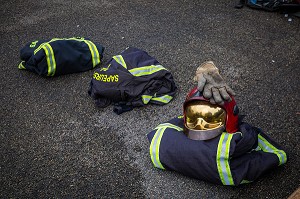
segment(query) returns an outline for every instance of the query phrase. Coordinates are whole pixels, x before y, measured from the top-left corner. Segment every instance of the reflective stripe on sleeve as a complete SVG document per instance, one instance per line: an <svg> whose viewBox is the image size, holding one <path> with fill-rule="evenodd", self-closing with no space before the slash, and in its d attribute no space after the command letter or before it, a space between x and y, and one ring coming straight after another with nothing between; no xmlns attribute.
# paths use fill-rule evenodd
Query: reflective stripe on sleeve
<svg viewBox="0 0 300 199"><path fill-rule="evenodd" d="M159 153L160 143L164 132L167 127L163 127L165 128L159 128L156 132L151 142L150 149L150 154L152 162L154 166L160 169L165 169L161 163L159 157Z"/></svg>
<svg viewBox="0 0 300 199"><path fill-rule="evenodd" d="M152 162L154 166L161 169L165 169L160 161L159 153L160 145L161 140L164 133L167 128L172 128L178 130L176 131L180 131L184 130L182 128L177 126L170 123L164 123L159 125L155 128L156 132L151 141L150 148L150 154Z"/></svg>
<svg viewBox="0 0 300 199"><path fill-rule="evenodd" d="M127 68L127 66L122 56L120 55L115 55L117 56L113 56L113 59L118 63L124 67L126 70Z"/></svg>
<svg viewBox="0 0 300 199"><path fill-rule="evenodd" d="M172 96L166 95L162 95L164 96L156 97L151 98L151 100L161 102L166 104L170 102L173 98Z"/></svg>
<svg viewBox="0 0 300 199"><path fill-rule="evenodd" d="M149 65L151 66L147 66L131 69L129 71L133 76L137 76L137 77L141 76L150 75L161 70L168 70L161 65Z"/></svg>
<svg viewBox="0 0 300 199"><path fill-rule="evenodd" d="M22 64L26 62L25 61L21 61L19 65L18 64L18 68L22 70L22 69L26 69L24 65Z"/></svg>
<svg viewBox="0 0 300 199"><path fill-rule="evenodd" d="M100 63L100 56L97 48L96 45L92 42L88 40L84 40L84 41L88 46L90 50L92 58L93 68L98 64Z"/></svg>
<svg viewBox="0 0 300 199"><path fill-rule="evenodd" d="M259 145L253 150L258 151L262 150L259 146Z"/></svg>
<svg viewBox="0 0 300 199"><path fill-rule="evenodd" d="M47 76L54 76L54 75L56 71L56 63L53 50L51 46L49 44L45 44L42 48L44 49L46 56L47 63L48 67L48 72Z"/></svg>
<svg viewBox="0 0 300 199"><path fill-rule="evenodd" d="M247 184L252 182L254 181L243 180L242 179L241 184Z"/></svg>
<svg viewBox="0 0 300 199"><path fill-rule="evenodd" d="M144 104L148 104L150 100L153 101L155 101L167 104L168 103L173 99L173 97L168 95L164 95L159 97L153 97L149 95L142 95L142 100Z"/></svg>
<svg viewBox="0 0 300 199"><path fill-rule="evenodd" d="M223 132L220 137L220 139L218 145L217 154L216 158L217 166L220 178L224 186L225 185L234 185L234 183L231 172L229 162L229 158L230 143L233 136L233 134L228 134L230 133Z"/></svg>
<svg viewBox="0 0 300 199"><path fill-rule="evenodd" d="M142 100L144 104L148 104L152 97L153 96L147 95L142 95Z"/></svg>
<svg viewBox="0 0 300 199"><path fill-rule="evenodd" d="M180 127L170 123L163 123L159 125L154 129L166 128L164 127L166 127L174 129L178 131L183 131L183 128Z"/></svg>
<svg viewBox="0 0 300 199"><path fill-rule="evenodd" d="M287 159L286 154L283 150L280 150L278 149L265 139L264 137L259 134L258 135L258 144L261 149L265 152L273 153L276 154L279 159L279 165L286 163Z"/></svg>
<svg viewBox="0 0 300 199"><path fill-rule="evenodd" d="M44 49L44 46L52 42L63 40L72 40L80 42L85 42L88 46L91 53L92 60L93 66L94 67L98 64L100 63L100 56L97 48L95 44L92 42L83 38L78 38L72 37L74 38L54 38L47 42L40 44L38 48L34 50L34 54L36 54L39 50Z"/></svg>
<svg viewBox="0 0 300 199"><path fill-rule="evenodd" d="M78 38L72 37L74 38L54 38L47 42L45 42L41 44L40 44L38 48L34 50L34 54L35 54L40 50L42 49L45 44L48 44L55 41L62 40L70 40L81 41L79 42L84 41L84 38Z"/></svg>
<svg viewBox="0 0 300 199"><path fill-rule="evenodd" d="M54 38L50 40L50 41L42 43L43 44L40 44L38 48L34 50L34 56L39 50L43 49L43 48L45 45L50 43L54 41L61 40L58 38Z"/></svg>

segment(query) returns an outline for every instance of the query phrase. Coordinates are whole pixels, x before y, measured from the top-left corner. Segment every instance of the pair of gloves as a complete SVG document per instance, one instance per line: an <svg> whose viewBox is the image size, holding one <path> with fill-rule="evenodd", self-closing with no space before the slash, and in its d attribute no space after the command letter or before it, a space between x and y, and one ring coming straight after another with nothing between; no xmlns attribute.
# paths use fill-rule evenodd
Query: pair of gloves
<svg viewBox="0 0 300 199"><path fill-rule="evenodd" d="M234 91L226 84L224 79L222 77L219 72L219 70L212 61L208 61L203 63L197 68L194 80L198 82L198 86L197 86L199 91L202 92L204 97L210 100L210 103L215 104L223 105L225 101L231 102L231 96L235 95Z"/></svg>

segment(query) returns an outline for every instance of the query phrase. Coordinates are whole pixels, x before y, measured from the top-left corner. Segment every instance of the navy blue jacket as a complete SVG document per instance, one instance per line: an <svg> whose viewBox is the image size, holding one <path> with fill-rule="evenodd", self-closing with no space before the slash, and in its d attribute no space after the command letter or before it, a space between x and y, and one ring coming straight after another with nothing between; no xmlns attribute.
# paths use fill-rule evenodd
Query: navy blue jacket
<svg viewBox="0 0 300 199"><path fill-rule="evenodd" d="M254 181L264 173L269 170L287 162L287 155L278 144L273 141L265 134L261 130L246 123L240 124L240 131L233 134L223 133L217 137L210 140L202 141L190 140L183 132L183 119L179 117L162 124L157 127L147 135L150 142L150 154L152 162L156 168L167 169L176 171L188 176L213 183L227 185L237 185Z"/></svg>
<svg viewBox="0 0 300 199"><path fill-rule="evenodd" d="M86 71L92 69L99 64L103 56L104 47L98 44L94 43L88 39L79 37L72 38L54 38L50 40L40 40L27 43L20 51L21 62L18 67L20 69L24 69L45 76L56 76L73 73Z"/></svg>
<svg viewBox="0 0 300 199"><path fill-rule="evenodd" d="M176 86L172 74L155 59L146 52L139 49L130 47L125 50L120 54L112 57L110 61L101 68L95 70L93 77L90 83L89 95L94 99L97 106L101 107L105 107L114 102L114 111L119 114L125 111L131 110L134 107L143 106L151 103L154 104L163 105L170 102L175 94Z"/></svg>

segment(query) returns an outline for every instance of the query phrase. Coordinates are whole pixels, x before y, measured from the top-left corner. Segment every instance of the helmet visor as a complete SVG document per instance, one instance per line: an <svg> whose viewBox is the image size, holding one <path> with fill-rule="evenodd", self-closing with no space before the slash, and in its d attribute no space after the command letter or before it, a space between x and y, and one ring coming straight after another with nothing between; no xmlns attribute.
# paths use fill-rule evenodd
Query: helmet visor
<svg viewBox="0 0 300 199"><path fill-rule="evenodd" d="M226 115L226 111L218 105L214 105L206 101L196 100L188 103L185 107L185 125L188 129L195 130L209 130L218 128L225 125Z"/></svg>

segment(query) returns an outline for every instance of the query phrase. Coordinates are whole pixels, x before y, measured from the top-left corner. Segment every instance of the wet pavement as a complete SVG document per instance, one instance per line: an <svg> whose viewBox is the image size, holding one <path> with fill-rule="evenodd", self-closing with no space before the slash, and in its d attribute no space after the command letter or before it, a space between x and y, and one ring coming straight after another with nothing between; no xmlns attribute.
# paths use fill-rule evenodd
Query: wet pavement
<svg viewBox="0 0 300 199"><path fill-rule="evenodd" d="M234 9L235 1L187 1L183 0L147 1L93 0L81 1L59 0L42 2L13 0L1 3L1 26L0 99L2 105L0 109L0 198L85 198L89 197L102 198L267 198L278 199L287 198L300 184L300 145L299 126L300 108L299 104L300 48L300 18L292 17L291 21L281 13L273 13L244 8L240 10ZM236 187L227 187L196 180L171 171L161 171L153 167L149 155L149 145L146 134L161 123L182 114L182 104L187 93L195 84L191 79L198 65L206 60L214 60L222 74L237 94L236 99L246 122L261 128L271 137L284 147L289 156L287 164L269 172L253 183ZM19 51L28 41L75 36L89 38L105 47L103 63L129 46L136 47L146 51L157 60L173 74L178 90L174 100L164 106L148 105L117 116L112 110L112 106L103 109L97 108L87 93L93 71L67 75L53 78L45 78L26 71L20 71L17 67L20 61Z"/></svg>

